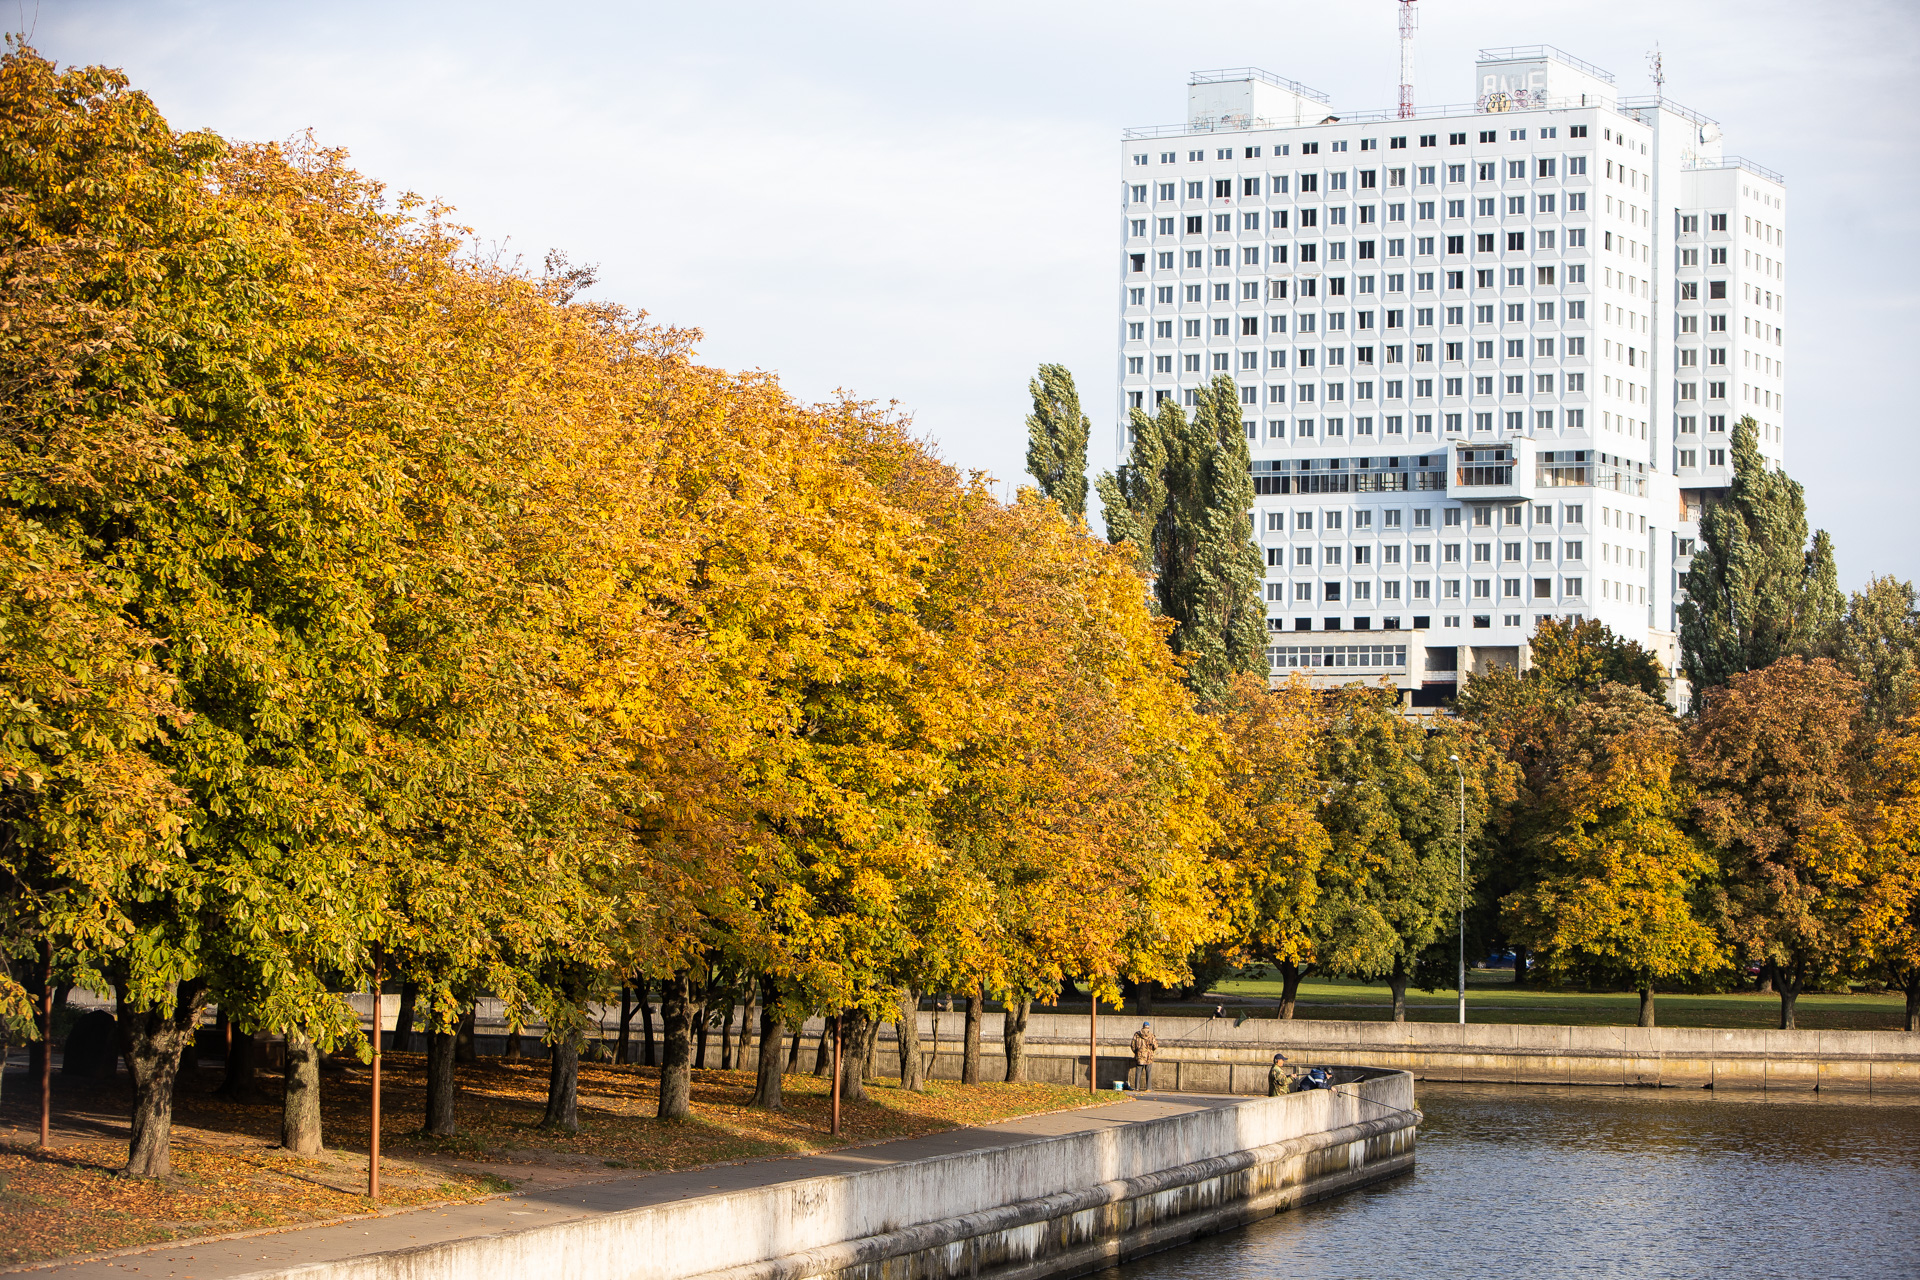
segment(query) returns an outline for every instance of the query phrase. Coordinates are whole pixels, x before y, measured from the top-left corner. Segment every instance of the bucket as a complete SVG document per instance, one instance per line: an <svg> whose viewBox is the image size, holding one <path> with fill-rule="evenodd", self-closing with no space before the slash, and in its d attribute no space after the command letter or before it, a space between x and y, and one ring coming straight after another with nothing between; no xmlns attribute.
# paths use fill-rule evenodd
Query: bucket
<svg viewBox="0 0 1920 1280"><path fill-rule="evenodd" d="M1124 1081L1116 1080L1111 1086L1114 1091L1124 1091L1126 1086Z"/></svg>

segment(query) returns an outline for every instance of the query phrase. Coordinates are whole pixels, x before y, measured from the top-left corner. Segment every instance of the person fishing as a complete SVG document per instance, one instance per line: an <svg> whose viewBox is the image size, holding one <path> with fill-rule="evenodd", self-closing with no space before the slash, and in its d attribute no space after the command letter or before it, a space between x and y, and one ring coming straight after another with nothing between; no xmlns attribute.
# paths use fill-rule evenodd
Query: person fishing
<svg viewBox="0 0 1920 1280"><path fill-rule="evenodd" d="M1158 1045L1150 1021L1145 1021L1132 1037L1131 1045L1134 1056L1136 1082L1133 1087L1139 1092L1150 1088L1151 1068Z"/></svg>
<svg viewBox="0 0 1920 1280"><path fill-rule="evenodd" d="M1293 1091L1294 1079L1294 1072L1288 1065L1288 1059L1283 1053L1275 1052L1269 1073L1269 1097L1285 1095Z"/></svg>

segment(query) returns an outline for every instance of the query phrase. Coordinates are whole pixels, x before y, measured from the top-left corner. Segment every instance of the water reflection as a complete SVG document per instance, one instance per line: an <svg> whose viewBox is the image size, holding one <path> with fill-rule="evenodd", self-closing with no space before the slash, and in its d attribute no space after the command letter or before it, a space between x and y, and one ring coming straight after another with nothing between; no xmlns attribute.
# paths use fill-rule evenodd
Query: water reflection
<svg viewBox="0 0 1920 1280"><path fill-rule="evenodd" d="M1287 1280L1542 1276L1843 1278L1920 1277L1920 1107L1811 1095L1742 1095L1699 1091L1424 1085L1417 1171L1407 1177L1107 1272L1108 1280Z"/></svg>

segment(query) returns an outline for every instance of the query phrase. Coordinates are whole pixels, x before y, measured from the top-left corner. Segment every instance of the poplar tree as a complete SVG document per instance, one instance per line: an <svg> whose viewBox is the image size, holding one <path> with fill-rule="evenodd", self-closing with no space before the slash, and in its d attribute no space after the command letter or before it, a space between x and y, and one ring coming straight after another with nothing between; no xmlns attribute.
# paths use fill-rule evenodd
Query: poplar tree
<svg viewBox="0 0 1920 1280"><path fill-rule="evenodd" d="M1685 580L1686 599L1680 607L1683 659L1694 688L1723 685L1737 674L1765 667L1783 655L1817 653L1830 645L1843 609L1829 535L1816 531L1809 547L1803 487L1780 470L1768 467L1757 448L1757 425L1751 416L1740 419L1733 431L1734 480L1727 495L1702 513L1700 545Z"/></svg>
<svg viewBox="0 0 1920 1280"><path fill-rule="evenodd" d="M1133 440L1128 461L1114 474L1103 474L1097 481L1111 541L1132 543L1138 551L1140 569L1152 577L1156 606L1175 623L1168 643L1187 660L1186 683L1205 703L1218 703L1236 673L1264 673L1266 632L1261 588L1265 564L1251 537L1252 478L1236 383L1224 375L1199 391L1192 418L1168 398L1154 417L1135 409L1131 421Z"/></svg>
<svg viewBox="0 0 1920 1280"><path fill-rule="evenodd" d="M1043 364L1029 386L1034 412L1025 419L1029 435L1027 470L1036 480L1042 493L1057 503L1071 520L1084 520L1087 506L1087 446L1090 434L1090 420L1083 414L1072 376L1062 364Z"/></svg>
<svg viewBox="0 0 1920 1280"><path fill-rule="evenodd" d="M1867 722L1874 730L1893 729L1920 707L1920 611L1916 610L1914 585L1890 575L1871 579L1865 592L1851 594L1845 619L1838 630L1836 648L1839 662L1865 686Z"/></svg>

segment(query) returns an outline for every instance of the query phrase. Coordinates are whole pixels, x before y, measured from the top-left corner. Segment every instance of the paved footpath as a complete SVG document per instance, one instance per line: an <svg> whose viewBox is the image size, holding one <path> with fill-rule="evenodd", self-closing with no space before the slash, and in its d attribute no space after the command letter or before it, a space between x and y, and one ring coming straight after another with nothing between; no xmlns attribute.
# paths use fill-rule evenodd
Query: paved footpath
<svg viewBox="0 0 1920 1280"><path fill-rule="evenodd" d="M632 1176L526 1194L512 1193L469 1205L403 1211L380 1217L247 1235L230 1239L163 1246L107 1258L26 1269L19 1273L74 1280L120 1280L137 1274L144 1280L234 1280L295 1266L490 1234L529 1229L666 1202L808 1178L849 1173L948 1154L1015 1144L1229 1105L1242 1100L1231 1096L1146 1094L1092 1109L1052 1113L813 1155L769 1158L676 1172Z"/></svg>

